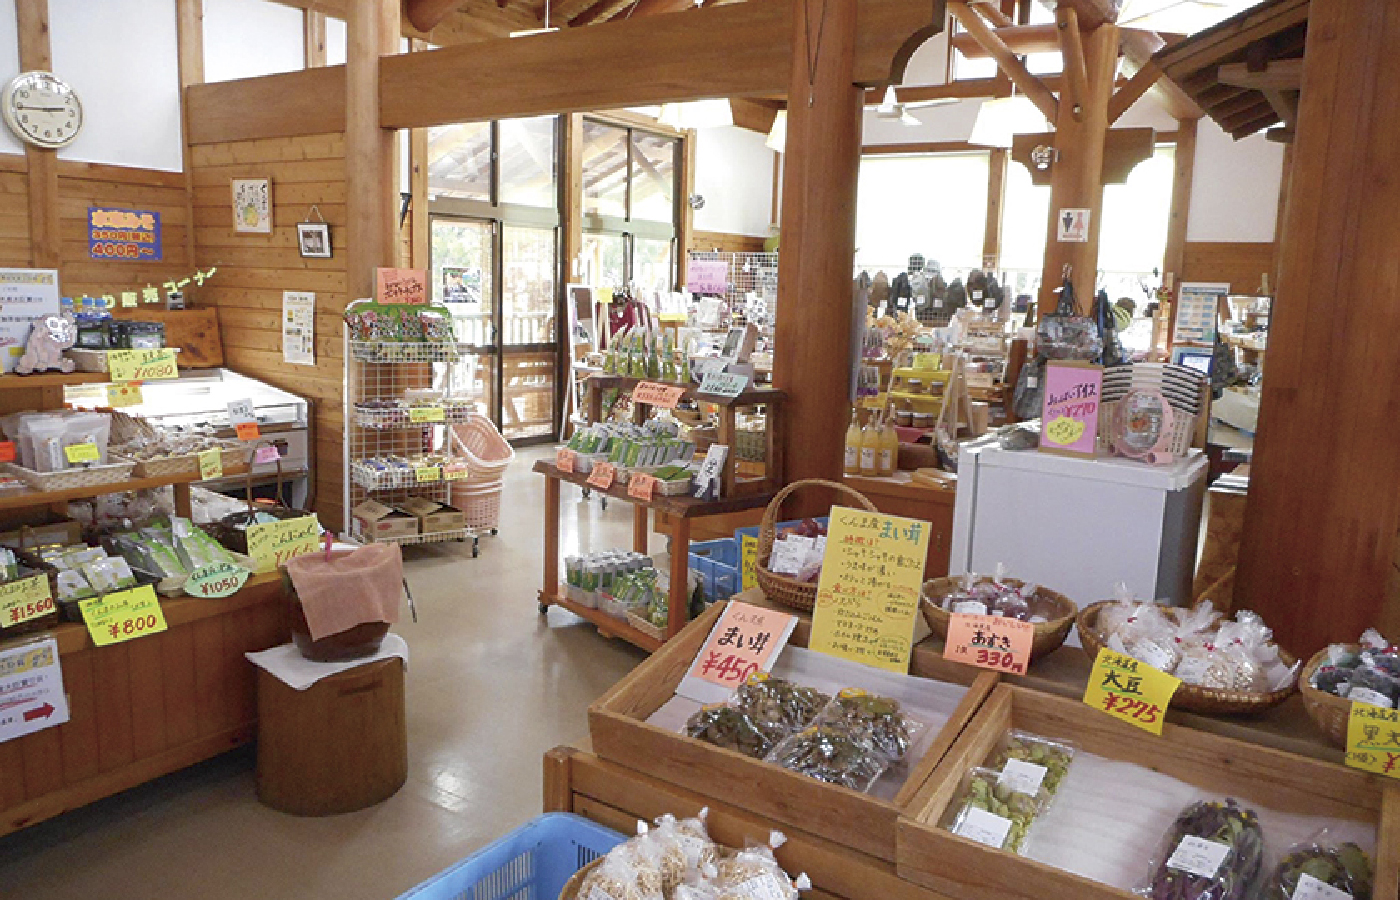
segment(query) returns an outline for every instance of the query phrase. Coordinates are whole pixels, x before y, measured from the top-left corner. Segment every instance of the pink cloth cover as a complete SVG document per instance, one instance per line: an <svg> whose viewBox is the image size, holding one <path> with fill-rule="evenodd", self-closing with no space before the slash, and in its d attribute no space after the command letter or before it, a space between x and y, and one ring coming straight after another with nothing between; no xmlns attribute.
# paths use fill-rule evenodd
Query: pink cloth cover
<svg viewBox="0 0 1400 900"><path fill-rule="evenodd" d="M402 555L398 544L371 544L349 552L332 553L328 562L324 552L320 551L294 558L287 563L286 567L301 603L312 639L316 640L348 630L360 624L378 622L396 623L403 590Z"/></svg>

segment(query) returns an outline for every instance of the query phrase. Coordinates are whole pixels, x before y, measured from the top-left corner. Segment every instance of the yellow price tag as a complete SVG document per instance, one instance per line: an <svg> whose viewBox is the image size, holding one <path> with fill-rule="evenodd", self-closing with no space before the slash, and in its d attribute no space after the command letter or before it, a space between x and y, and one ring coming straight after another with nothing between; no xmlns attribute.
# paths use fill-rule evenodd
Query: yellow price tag
<svg viewBox="0 0 1400 900"><path fill-rule="evenodd" d="M50 589L47 575L41 574L0 585L0 625L13 626L34 619L54 611L55 607Z"/></svg>
<svg viewBox="0 0 1400 900"><path fill-rule="evenodd" d="M415 479L417 483L428 483L437 482L442 480L442 468L435 466L415 467Z"/></svg>
<svg viewBox="0 0 1400 900"><path fill-rule="evenodd" d="M94 645L102 647L165 631L167 627L159 602L151 585L144 585L137 588L80 601L80 608Z"/></svg>
<svg viewBox="0 0 1400 900"><path fill-rule="evenodd" d="M1064 416L1060 416L1046 426L1044 431L1045 435L1052 443L1063 446L1071 445L1078 441L1084 434L1086 427L1084 422Z"/></svg>
<svg viewBox="0 0 1400 900"><path fill-rule="evenodd" d="M435 406L427 407L410 407L409 412L410 423L440 423L445 421L445 411L443 407Z"/></svg>
<svg viewBox="0 0 1400 900"><path fill-rule="evenodd" d="M108 405L113 408L127 407L141 404L143 400L140 385L132 383L119 383L106 385L106 393Z"/></svg>
<svg viewBox="0 0 1400 900"><path fill-rule="evenodd" d="M175 349L171 348L159 349L117 350L108 351L108 359L109 371L113 382L122 382L169 379L178 378Z"/></svg>
<svg viewBox="0 0 1400 900"><path fill-rule="evenodd" d="M319 548L321 529L315 514L292 519L252 525L247 530L248 555L254 560L256 573L260 574L273 571L292 558L314 552Z"/></svg>
<svg viewBox="0 0 1400 900"><path fill-rule="evenodd" d="M100 452L95 444L90 443L70 444L64 448L65 455L69 463L73 465L99 462L101 457Z"/></svg>
<svg viewBox="0 0 1400 900"><path fill-rule="evenodd" d="M741 555L742 569L741 576L743 589L747 590L757 586L756 570L758 550L758 540L756 536L743 535L741 543Z"/></svg>
<svg viewBox="0 0 1400 900"><path fill-rule="evenodd" d="M198 455L200 479L205 480L215 479L223 477L222 451L215 448L201 451Z"/></svg>
<svg viewBox="0 0 1400 900"><path fill-rule="evenodd" d="M1084 703L1152 733L1160 736L1168 705L1182 681L1131 657L1116 653L1106 648L1099 651L1083 697Z"/></svg>
<svg viewBox="0 0 1400 900"><path fill-rule="evenodd" d="M1348 722L1345 764L1362 770L1395 778L1400 778L1400 711L1353 701Z"/></svg>
<svg viewBox="0 0 1400 900"><path fill-rule="evenodd" d="M463 480L470 477L470 471L469 467L463 464L457 464L443 468L443 480L450 481Z"/></svg>

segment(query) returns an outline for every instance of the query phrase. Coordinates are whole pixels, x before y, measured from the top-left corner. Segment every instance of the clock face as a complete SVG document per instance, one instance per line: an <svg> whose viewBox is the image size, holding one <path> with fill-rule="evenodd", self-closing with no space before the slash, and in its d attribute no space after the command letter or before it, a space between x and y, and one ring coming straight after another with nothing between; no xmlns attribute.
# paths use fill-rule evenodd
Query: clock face
<svg viewBox="0 0 1400 900"><path fill-rule="evenodd" d="M69 144L78 134L83 122L81 103L71 87L49 72L33 71L20 74L6 86L3 98L3 113L7 125L22 140L47 148L57 148Z"/></svg>

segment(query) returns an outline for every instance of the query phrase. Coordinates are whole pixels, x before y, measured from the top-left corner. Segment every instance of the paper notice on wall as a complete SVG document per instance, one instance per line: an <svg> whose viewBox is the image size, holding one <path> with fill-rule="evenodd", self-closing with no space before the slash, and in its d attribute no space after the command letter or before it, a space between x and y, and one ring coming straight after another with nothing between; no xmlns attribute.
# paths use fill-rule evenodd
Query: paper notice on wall
<svg viewBox="0 0 1400 900"><path fill-rule="evenodd" d="M57 643L54 639L46 639L0 651L0 743L67 722L69 718L69 710L64 690Z"/></svg>
<svg viewBox="0 0 1400 900"><path fill-rule="evenodd" d="M284 291L282 324L284 361L291 364L306 365L315 365L314 344L315 293L307 292Z"/></svg>
<svg viewBox="0 0 1400 900"><path fill-rule="evenodd" d="M45 315L57 315L60 311L58 272L53 269L22 269L0 268L0 367L7 373L13 371L16 363L22 354L35 320Z"/></svg>

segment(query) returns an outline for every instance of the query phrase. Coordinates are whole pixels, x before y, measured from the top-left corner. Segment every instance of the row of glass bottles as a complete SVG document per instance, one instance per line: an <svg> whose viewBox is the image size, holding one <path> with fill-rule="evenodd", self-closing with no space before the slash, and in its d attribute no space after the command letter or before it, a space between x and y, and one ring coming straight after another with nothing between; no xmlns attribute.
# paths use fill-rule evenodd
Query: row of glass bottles
<svg viewBox="0 0 1400 900"><path fill-rule="evenodd" d="M899 438L893 422L885 416L877 412L864 427L860 427L858 410L853 410L851 421L845 438L844 471L845 475L859 475L871 477L893 475L898 461Z"/></svg>

